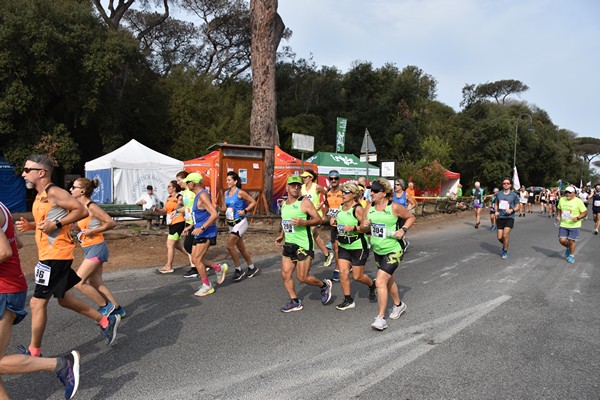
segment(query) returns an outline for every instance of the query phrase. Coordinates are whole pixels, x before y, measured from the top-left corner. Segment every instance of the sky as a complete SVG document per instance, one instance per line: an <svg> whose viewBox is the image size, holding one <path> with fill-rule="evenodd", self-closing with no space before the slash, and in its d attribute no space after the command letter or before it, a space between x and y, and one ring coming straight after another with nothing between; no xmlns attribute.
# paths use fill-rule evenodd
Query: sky
<svg viewBox="0 0 600 400"><path fill-rule="evenodd" d="M401 69L409 65L414 65L437 80L437 100L459 111L464 84L478 84L506 79L520 80L530 88L516 98L546 111L556 126L573 131L580 137L600 137L600 1L593 0L279 0L278 11L285 24L293 32L292 39L279 45L290 45L297 58L312 58L316 65L334 66L346 73L355 62L371 62L376 69L391 62Z"/></svg>

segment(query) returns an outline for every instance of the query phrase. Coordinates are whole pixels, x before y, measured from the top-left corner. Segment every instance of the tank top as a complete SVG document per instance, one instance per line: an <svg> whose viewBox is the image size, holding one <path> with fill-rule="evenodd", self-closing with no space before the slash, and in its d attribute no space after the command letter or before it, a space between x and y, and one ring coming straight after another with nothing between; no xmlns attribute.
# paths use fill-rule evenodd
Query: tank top
<svg viewBox="0 0 600 400"><path fill-rule="evenodd" d="M317 191L317 184L313 182L310 190L306 190L306 185L302 185L301 195L302 194L303 195L311 201L317 210L318 214L322 217L322 210L321 208L317 208L317 206L320 202L320 195Z"/></svg>
<svg viewBox="0 0 600 400"><path fill-rule="evenodd" d="M5 234L11 247L12 252L12 256L0 263L0 293L3 294L23 292L27 290L27 283L24 275L21 269L18 249L17 245L16 234L11 215L9 211L4 204L0 202L0 212L2 212L5 218L4 224L0 227Z"/></svg>
<svg viewBox="0 0 600 400"><path fill-rule="evenodd" d="M193 224L192 209L195 197L195 195L192 190L186 189L181 192L185 209L185 213L184 217L186 224L191 225Z"/></svg>
<svg viewBox="0 0 600 400"><path fill-rule="evenodd" d="M522 191L518 193L520 194L519 195L520 203L526 203L527 201L527 193L526 191Z"/></svg>
<svg viewBox="0 0 600 400"><path fill-rule="evenodd" d="M182 195L177 194L175 197L171 196L167 197L165 204L165 208L167 215L167 224L172 225L177 223L184 222L184 214L180 213L176 213L175 218L171 219L170 214L178 208L179 204L179 197Z"/></svg>
<svg viewBox="0 0 600 400"><path fill-rule="evenodd" d="M597 209L600 209L600 194L596 193L595 192L592 198L592 206Z"/></svg>
<svg viewBox="0 0 600 400"><path fill-rule="evenodd" d="M82 247L87 247L104 242L104 238L102 233L93 234L91 238L82 233L81 233L76 237L80 242ZM100 220L89 215L87 217L77 222L77 226L78 226L80 230L87 229L94 229L100 227L102 224ZM95 202L91 201L85 206L87 210Z"/></svg>
<svg viewBox="0 0 600 400"><path fill-rule="evenodd" d="M370 208L367 217L371 222L371 244L375 253L379 255L385 255L402 251L399 241L395 237L391 236L396 230L396 225L398 218L393 214L392 207L392 203L391 200L383 211L376 211L374 203Z"/></svg>
<svg viewBox="0 0 600 400"><path fill-rule="evenodd" d="M285 243L290 243L295 244L305 249L309 250L313 250L313 239L310 227L304 226L293 226L290 221L294 218L299 218L305 220L309 220L310 216L303 212L301 208L301 204L304 197L302 196L292 204L287 204L287 201L284 201L281 208L282 227L285 237Z"/></svg>
<svg viewBox="0 0 600 400"><path fill-rule="evenodd" d="M230 190L225 190L225 204L227 208L225 215L228 221L234 221L246 218L244 216L240 216L239 212L245 209L246 205L245 200L239 197L239 188L236 188L233 195L229 196Z"/></svg>
<svg viewBox="0 0 600 400"><path fill-rule="evenodd" d="M38 249L38 256L40 260L72 260L75 247L75 244L70 234L70 224L66 224L60 229L47 234L36 228L35 234L36 242ZM49 184L42 193L37 193L32 209L32 213L36 224L47 219L53 221L60 219L69 213L63 208L50 204L48 200L47 191L57 185Z"/></svg>
<svg viewBox="0 0 600 400"><path fill-rule="evenodd" d="M329 214L332 218L336 218L336 216L343 203L343 196L342 191L343 190L339 189L335 192L328 190L326 195L329 207Z"/></svg>
<svg viewBox="0 0 600 400"><path fill-rule="evenodd" d="M210 213L204 208L198 208L198 202L202 193L207 193L210 202L211 198L207 190L202 189L196 196L193 205L192 212L194 224L194 228L198 228L204 225L208 221L210 217ZM217 227L215 222L210 225L205 227L205 229L197 236L194 238L209 238L216 237L218 232Z"/></svg>
<svg viewBox="0 0 600 400"><path fill-rule="evenodd" d="M354 216L356 206L354 206L345 211L341 206L336 219L337 220L338 238L346 236L351 238L355 237L358 239L350 243L344 243L341 241L338 242L338 246L348 250L359 249L367 249L367 243L362 232L361 234L355 229L349 232L346 232L342 229L346 226L355 226L359 225L359 220Z"/></svg>
<svg viewBox="0 0 600 400"><path fill-rule="evenodd" d="M406 196L406 191L403 191L402 195L399 197L396 196L396 192L394 192L392 199L395 202L405 207L408 207L408 204Z"/></svg>

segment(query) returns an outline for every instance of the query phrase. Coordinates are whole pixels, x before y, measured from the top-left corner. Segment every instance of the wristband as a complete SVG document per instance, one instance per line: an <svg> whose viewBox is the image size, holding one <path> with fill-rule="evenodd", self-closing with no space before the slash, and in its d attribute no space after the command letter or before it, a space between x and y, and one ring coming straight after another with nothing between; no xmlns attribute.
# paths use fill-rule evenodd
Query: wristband
<svg viewBox="0 0 600 400"><path fill-rule="evenodd" d="M58 230L62 229L62 225L63 226L61 222L58 219L52 222L55 222L56 226L57 231Z"/></svg>

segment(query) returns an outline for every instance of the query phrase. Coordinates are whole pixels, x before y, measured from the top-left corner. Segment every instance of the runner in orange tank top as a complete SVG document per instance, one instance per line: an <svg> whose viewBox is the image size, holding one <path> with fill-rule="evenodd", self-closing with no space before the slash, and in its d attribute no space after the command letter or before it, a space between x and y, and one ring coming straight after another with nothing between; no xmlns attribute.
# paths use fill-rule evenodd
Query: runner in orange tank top
<svg viewBox="0 0 600 400"><path fill-rule="evenodd" d="M29 222L23 218L16 222L17 229L21 232L35 230L36 241L40 260L35 269L35 278L36 284L33 296L30 301L32 320L32 331L31 340L27 353L33 356L40 356L42 340L47 321L47 305L53 295L61 306L75 311L99 323L102 331L109 345L114 341L120 321L120 316L106 317L70 292L71 288L81 281L72 268L74 244L69 232L71 224L85 218L88 214L84 207L65 190L53 184L51 178L54 167L54 161L45 155L32 155L27 160L22 175L28 188L38 191L33 207L34 222Z"/></svg>

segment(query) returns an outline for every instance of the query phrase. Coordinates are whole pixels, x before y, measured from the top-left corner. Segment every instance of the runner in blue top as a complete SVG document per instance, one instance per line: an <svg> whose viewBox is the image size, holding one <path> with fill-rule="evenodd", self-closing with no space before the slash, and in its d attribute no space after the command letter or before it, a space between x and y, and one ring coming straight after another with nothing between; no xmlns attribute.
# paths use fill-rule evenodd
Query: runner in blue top
<svg viewBox="0 0 600 400"><path fill-rule="evenodd" d="M508 259L509 236L511 231L514 226L514 222L515 212L520 211L519 197L515 192L511 191L511 183L509 179L505 179L503 182L503 191L496 194L496 198L494 204L496 211L497 238L502 245L501 255L503 259Z"/></svg>
<svg viewBox="0 0 600 400"><path fill-rule="evenodd" d="M475 211L476 220L475 227L476 229L479 228L481 222L480 219L481 213L483 206L484 194L484 190L480 186L480 182L475 182L475 187L472 189L473 207Z"/></svg>
<svg viewBox="0 0 600 400"><path fill-rule="evenodd" d="M248 228L248 222L246 216L247 211L255 208L256 202L248 193L241 189L241 180L238 174L234 171L227 172L226 182L227 188L225 192L224 200L225 204L222 210L225 214L226 219L229 229L229 235L227 243L227 248L233 260L235 269L233 277L233 281L238 282L245 276L251 278L260 270L254 264L245 246L243 237ZM248 270L247 274L242 270L239 256L237 252L238 249L248 266Z"/></svg>
<svg viewBox="0 0 600 400"><path fill-rule="evenodd" d="M201 187L202 177L199 173L191 173L183 180L188 184L188 188L193 191L196 195L192 209L193 225L185 228L188 232L190 229L193 236L192 258L203 284L195 294L195 296L205 296L214 293L214 289L208 279L207 269L212 268L216 272L218 284L222 284L227 273L228 267L225 263L221 265L214 263L208 263L204 258L210 246L216 244L217 230L216 222L218 218L218 213L211 201L209 193Z"/></svg>

